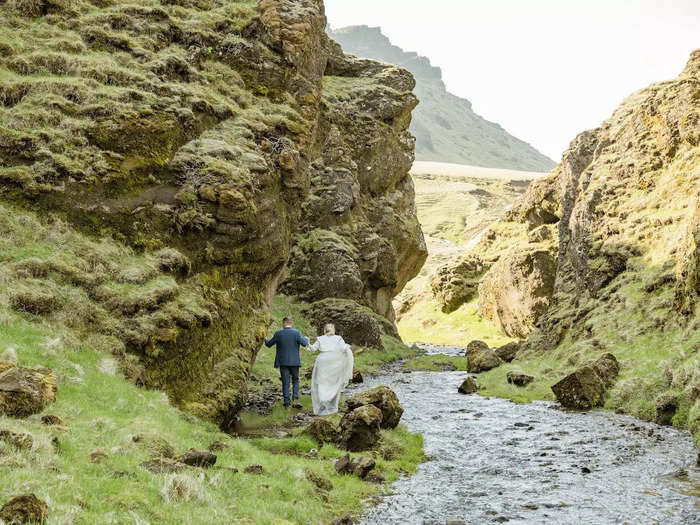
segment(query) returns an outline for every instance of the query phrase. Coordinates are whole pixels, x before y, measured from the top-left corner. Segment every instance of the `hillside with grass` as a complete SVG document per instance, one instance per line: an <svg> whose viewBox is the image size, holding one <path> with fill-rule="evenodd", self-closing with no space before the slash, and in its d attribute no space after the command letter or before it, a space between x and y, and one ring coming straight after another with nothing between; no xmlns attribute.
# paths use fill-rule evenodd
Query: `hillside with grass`
<svg viewBox="0 0 700 525"><path fill-rule="evenodd" d="M433 66L429 59L414 52L408 52L392 44L379 27L351 26L329 30L330 36L341 44L345 52L398 65L409 70L416 79L415 93L420 102L414 113L411 129L416 138L416 158L421 161L435 161L507 169L542 172L552 169L556 164L552 160L527 143L511 135L498 124L488 121L475 113L470 102L447 91L443 82L440 68Z"/></svg>

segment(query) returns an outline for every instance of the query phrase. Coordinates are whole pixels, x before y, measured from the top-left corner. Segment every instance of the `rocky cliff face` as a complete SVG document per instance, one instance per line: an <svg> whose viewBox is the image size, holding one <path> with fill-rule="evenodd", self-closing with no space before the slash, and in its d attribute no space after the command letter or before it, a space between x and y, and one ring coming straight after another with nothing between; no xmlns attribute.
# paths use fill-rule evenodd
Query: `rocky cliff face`
<svg viewBox="0 0 700 525"><path fill-rule="evenodd" d="M224 423L232 418L245 400L245 381L269 321L267 311L294 244L292 275L307 275L297 269L302 253L312 278L332 282L329 291L314 295L353 298L391 318L390 299L421 266L424 249L413 206L412 184L407 175L413 141L406 131L414 103L412 77L401 69L345 57L324 32L326 23L321 0L208 1L204 2L146 0L138 5L116 2L0 2L0 197L4 202L41 212L48 220L60 218L81 232L153 255L154 272L119 276L106 287L100 285L100 261L78 251L76 263L98 276L95 282L80 283L89 297L105 309L105 320L81 329L117 338L145 364L143 383L165 389L179 405ZM146 299L124 303L117 299L128 286L154 292ZM335 244L340 248L332 254L315 248ZM67 274L42 270L32 278ZM161 271L170 272L174 278L165 287Z"/></svg>
<svg viewBox="0 0 700 525"><path fill-rule="evenodd" d="M318 140L310 169L311 188L308 197L300 206L304 210L300 233L296 237L289 265L289 275L282 288L284 292L296 295L309 302L332 298L347 299L368 307L393 322L392 299L420 269L428 255L416 215L413 184L408 172L413 161L414 140L408 131L412 110L418 102L411 92L415 82L408 71L364 59L356 59L343 55L337 47L324 77Z"/></svg>
<svg viewBox="0 0 700 525"><path fill-rule="evenodd" d="M411 130L416 137L416 156L418 160L449 162L480 166L535 171L548 171L556 165L553 161L528 144L509 134L498 124L485 120L474 112L469 101L449 93L444 85L440 68L431 65L429 59L414 52L407 52L392 44L379 27L352 26L329 31L330 36L341 44L344 50L357 56L370 58L407 68L416 77L416 91L420 104L414 113Z"/></svg>
<svg viewBox="0 0 700 525"><path fill-rule="evenodd" d="M488 317L513 320L512 297L520 297L519 304L534 304L546 297L546 307L535 309L530 323L516 323L520 330L503 329L519 337L528 336L521 356L550 359L539 375L547 381L568 368L608 350L622 362L621 378L610 393L610 405L659 422L690 426L700 440L700 323L698 265L698 217L700 213L700 51L695 51L680 77L653 85L630 96L600 128L582 133L573 141L553 175L532 185L523 200L494 229L490 246L518 245L499 254L499 260L489 272L499 273L498 267L515 263L527 230L527 246L539 241L539 230L557 225L556 266L548 262L539 270L525 259L505 277L481 280L487 292L480 300ZM532 283L543 282L542 275L551 279L552 286L535 288Z"/></svg>

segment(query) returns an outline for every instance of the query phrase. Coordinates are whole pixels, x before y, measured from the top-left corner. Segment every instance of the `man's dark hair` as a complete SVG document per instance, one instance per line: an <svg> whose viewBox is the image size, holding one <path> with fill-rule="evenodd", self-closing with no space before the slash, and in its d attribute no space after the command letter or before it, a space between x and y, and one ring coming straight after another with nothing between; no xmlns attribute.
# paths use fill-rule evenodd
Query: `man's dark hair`
<svg viewBox="0 0 700 525"><path fill-rule="evenodd" d="M290 323L292 322L292 318L288 316L287 316L283 318L282 323L285 324Z"/></svg>

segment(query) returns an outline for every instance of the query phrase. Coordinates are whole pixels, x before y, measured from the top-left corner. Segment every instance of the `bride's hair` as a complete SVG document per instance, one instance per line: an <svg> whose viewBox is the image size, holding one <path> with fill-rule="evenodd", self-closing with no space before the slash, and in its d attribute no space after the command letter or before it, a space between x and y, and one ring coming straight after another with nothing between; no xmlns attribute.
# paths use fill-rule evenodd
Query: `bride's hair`
<svg viewBox="0 0 700 525"><path fill-rule="evenodd" d="M335 328L334 324L331 323L327 323L324 327L324 335L335 335Z"/></svg>

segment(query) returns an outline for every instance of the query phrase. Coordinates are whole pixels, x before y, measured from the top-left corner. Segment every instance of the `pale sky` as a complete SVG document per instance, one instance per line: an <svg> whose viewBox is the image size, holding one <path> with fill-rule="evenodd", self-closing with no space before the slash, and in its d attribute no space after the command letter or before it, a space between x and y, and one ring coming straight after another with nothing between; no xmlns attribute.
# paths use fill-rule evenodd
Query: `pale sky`
<svg viewBox="0 0 700 525"><path fill-rule="evenodd" d="M332 27L361 24L380 26L393 43L408 51L415 51L430 58L433 64L441 67L448 90L471 101L477 114L502 125L508 132L529 143L558 162L571 140L581 131L596 127L607 118L626 96L653 82L673 78L681 72L692 50L700 47L700 0L325 0L327 17Z"/></svg>

